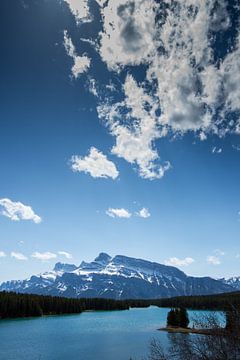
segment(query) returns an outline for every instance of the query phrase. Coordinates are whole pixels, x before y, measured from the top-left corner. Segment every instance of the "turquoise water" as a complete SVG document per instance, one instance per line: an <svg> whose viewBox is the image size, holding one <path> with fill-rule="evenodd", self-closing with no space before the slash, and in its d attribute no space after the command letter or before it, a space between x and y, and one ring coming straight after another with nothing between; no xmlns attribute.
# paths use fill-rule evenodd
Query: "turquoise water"
<svg viewBox="0 0 240 360"><path fill-rule="evenodd" d="M77 315L51 316L39 318L12 320L5 320L0 322L0 359L3 360L111 360L129 360L131 356L132 359L141 360L147 353L150 340L154 338L161 339L163 343L167 343L167 333L157 331L158 328L165 325L168 309L153 307L149 308L132 309L123 311L95 312L87 312Z"/></svg>

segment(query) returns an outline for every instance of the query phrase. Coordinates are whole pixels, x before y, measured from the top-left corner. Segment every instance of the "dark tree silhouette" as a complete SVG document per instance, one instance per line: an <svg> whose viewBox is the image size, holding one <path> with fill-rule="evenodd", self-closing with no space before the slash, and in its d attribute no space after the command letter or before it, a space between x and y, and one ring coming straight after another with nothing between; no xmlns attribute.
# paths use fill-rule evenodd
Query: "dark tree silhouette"
<svg viewBox="0 0 240 360"><path fill-rule="evenodd" d="M28 317L46 315L68 314L73 313L80 313L85 310L122 310L129 309L128 302L110 299L94 299L96 298L87 299L83 298L79 299L36 295L26 294L19 294L11 292L0 292L0 319L7 318Z"/></svg>
<svg viewBox="0 0 240 360"><path fill-rule="evenodd" d="M185 308L176 308L170 310L167 317L167 326L169 326L187 328L189 324L189 320L187 312Z"/></svg>

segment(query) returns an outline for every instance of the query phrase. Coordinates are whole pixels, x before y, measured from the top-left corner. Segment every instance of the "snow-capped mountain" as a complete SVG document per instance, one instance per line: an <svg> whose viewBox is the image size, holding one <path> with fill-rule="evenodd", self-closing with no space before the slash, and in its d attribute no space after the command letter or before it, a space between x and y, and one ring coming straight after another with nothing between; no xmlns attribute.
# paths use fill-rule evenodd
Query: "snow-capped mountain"
<svg viewBox="0 0 240 360"><path fill-rule="evenodd" d="M225 284L229 285L234 288L235 291L240 290L240 277L238 276L239 277L235 276L237 277L232 277L227 279L223 278L219 280L221 281Z"/></svg>
<svg viewBox="0 0 240 360"><path fill-rule="evenodd" d="M233 291L233 287L221 281L206 277L199 278L188 276L177 268L139 259L132 258L120 255L112 257L105 253L100 253L98 257L93 261L89 263L83 261L79 266L68 264L57 263L52 271L46 272L39 275L34 275L25 280L11 281L4 282L0 286L0 291L14 291L24 293L30 293L56 295L70 297L100 297L120 299L133 298L140 298L144 299L176 296L183 295L190 295L209 294Z"/></svg>

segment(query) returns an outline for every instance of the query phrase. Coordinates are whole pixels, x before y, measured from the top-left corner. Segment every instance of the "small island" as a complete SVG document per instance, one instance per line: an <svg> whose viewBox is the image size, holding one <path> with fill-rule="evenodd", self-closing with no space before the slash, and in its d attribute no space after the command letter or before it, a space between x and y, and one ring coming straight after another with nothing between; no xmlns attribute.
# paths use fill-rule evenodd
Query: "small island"
<svg viewBox="0 0 240 360"><path fill-rule="evenodd" d="M188 327L189 323L189 318L186 309L181 307L182 308L175 308L170 310L167 317L167 326L159 329L157 330L161 331L165 331L169 333L195 334L208 335L213 335L217 333L215 332L221 333L226 329L222 328L202 328Z"/></svg>

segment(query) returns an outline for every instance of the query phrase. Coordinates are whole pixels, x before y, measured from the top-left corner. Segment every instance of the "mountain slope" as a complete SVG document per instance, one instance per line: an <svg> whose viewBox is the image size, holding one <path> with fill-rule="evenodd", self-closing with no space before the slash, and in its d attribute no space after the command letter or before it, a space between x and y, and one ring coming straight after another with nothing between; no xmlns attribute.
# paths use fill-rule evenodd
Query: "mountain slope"
<svg viewBox="0 0 240 360"><path fill-rule="evenodd" d="M222 283L226 284L232 287L236 290L240 290L240 278L239 276L237 277L232 277L227 279L223 278L219 280L223 282Z"/></svg>
<svg viewBox="0 0 240 360"><path fill-rule="evenodd" d="M0 291L14 291L24 293L28 293L56 295L70 297L99 297L119 299L134 298L144 299L176 296L185 295L196 295L213 294L233 291L233 287L221 281L206 277L199 278L188 276L177 268L156 263L140 259L131 258L126 256L118 255L112 258L108 254L100 253L98 257L92 262L88 263L83 261L78 267L71 264L67 264L57 263L53 270L39 275L33 275L28 279L20 281L9 281L5 282L0 285Z"/></svg>

